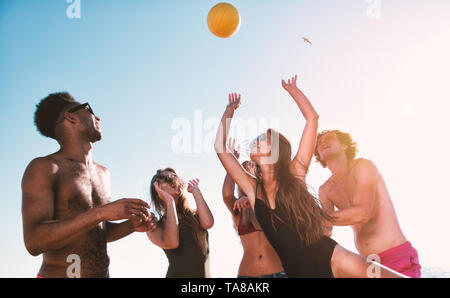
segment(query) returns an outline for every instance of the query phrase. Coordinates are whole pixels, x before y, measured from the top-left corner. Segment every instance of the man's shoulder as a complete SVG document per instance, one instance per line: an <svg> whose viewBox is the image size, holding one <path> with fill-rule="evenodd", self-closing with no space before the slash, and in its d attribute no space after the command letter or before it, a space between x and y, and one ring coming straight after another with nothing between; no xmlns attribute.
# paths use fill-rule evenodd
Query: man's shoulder
<svg viewBox="0 0 450 298"><path fill-rule="evenodd" d="M364 158L358 158L353 161L353 168L357 170L364 169L372 169L376 168L376 165L371 160Z"/></svg>
<svg viewBox="0 0 450 298"><path fill-rule="evenodd" d="M371 160L363 158L359 158L354 160L353 171L356 178L363 175L365 176L370 175L370 176L374 175L374 176L378 175L378 170L376 166Z"/></svg>
<svg viewBox="0 0 450 298"><path fill-rule="evenodd" d="M53 168L58 166L58 162L56 157L55 159L55 154L51 154L49 155L35 158L28 164L27 171L31 170L31 171L35 170L44 171L51 171Z"/></svg>
<svg viewBox="0 0 450 298"><path fill-rule="evenodd" d="M38 157L33 159L28 165L24 172L22 181L22 185L27 185L30 183L35 183L39 182L40 183L44 181L53 181L54 178L59 169L58 162L50 156Z"/></svg>
<svg viewBox="0 0 450 298"><path fill-rule="evenodd" d="M109 170L104 166L100 164L96 163L98 162L93 162L94 165L98 171L102 174L109 174Z"/></svg>

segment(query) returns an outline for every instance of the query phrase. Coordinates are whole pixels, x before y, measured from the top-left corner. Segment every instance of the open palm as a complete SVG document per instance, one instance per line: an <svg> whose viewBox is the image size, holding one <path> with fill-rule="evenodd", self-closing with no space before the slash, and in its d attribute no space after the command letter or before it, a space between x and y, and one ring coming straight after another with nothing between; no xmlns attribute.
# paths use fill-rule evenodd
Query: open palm
<svg viewBox="0 0 450 298"><path fill-rule="evenodd" d="M295 75L295 76L289 79L288 79L287 83L285 80L282 80L282 86L286 91L291 92L297 89L297 75Z"/></svg>

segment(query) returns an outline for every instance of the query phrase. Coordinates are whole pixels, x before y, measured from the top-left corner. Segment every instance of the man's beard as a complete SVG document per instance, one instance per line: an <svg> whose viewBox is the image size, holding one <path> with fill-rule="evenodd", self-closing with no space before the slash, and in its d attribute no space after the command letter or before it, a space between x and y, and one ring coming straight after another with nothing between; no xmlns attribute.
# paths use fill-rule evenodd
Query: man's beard
<svg viewBox="0 0 450 298"><path fill-rule="evenodd" d="M102 133L93 127L91 126L87 128L83 134L83 137L89 142L94 143L100 141L102 138Z"/></svg>
<svg viewBox="0 0 450 298"><path fill-rule="evenodd" d="M91 143L94 143L101 140L102 139L102 135L101 132L97 131L98 130L93 130L89 136L89 139Z"/></svg>

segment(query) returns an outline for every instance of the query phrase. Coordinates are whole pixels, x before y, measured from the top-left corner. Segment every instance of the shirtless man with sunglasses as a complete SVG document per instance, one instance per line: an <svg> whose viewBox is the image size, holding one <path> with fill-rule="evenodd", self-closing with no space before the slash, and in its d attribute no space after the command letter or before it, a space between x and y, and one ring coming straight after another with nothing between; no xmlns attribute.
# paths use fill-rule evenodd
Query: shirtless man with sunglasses
<svg viewBox="0 0 450 298"><path fill-rule="evenodd" d="M100 118L96 116L88 103L80 104L69 93L52 93L38 104L35 114L35 123L38 130L42 135L55 139L60 144L60 150L47 156L33 159L25 171L22 182L22 205L23 229L25 245L29 253L34 256L43 255L43 260L38 277L109 277L109 258L107 252L107 243L120 239L135 231L144 232L154 229L153 215L146 210L151 207L144 201L137 199L123 199L110 203L111 194L109 173L107 169L93 161L91 154L93 144L101 139ZM128 220L119 224L110 222L124 219Z"/></svg>

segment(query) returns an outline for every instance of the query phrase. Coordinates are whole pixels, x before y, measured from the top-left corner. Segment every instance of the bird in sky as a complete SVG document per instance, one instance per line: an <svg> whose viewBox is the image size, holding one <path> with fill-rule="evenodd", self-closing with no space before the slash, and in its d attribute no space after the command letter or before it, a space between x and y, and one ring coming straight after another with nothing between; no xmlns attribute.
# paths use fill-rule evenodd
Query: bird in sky
<svg viewBox="0 0 450 298"><path fill-rule="evenodd" d="M312 42L307 38L306 37L302 37L302 38L305 42L311 46L312 46Z"/></svg>

